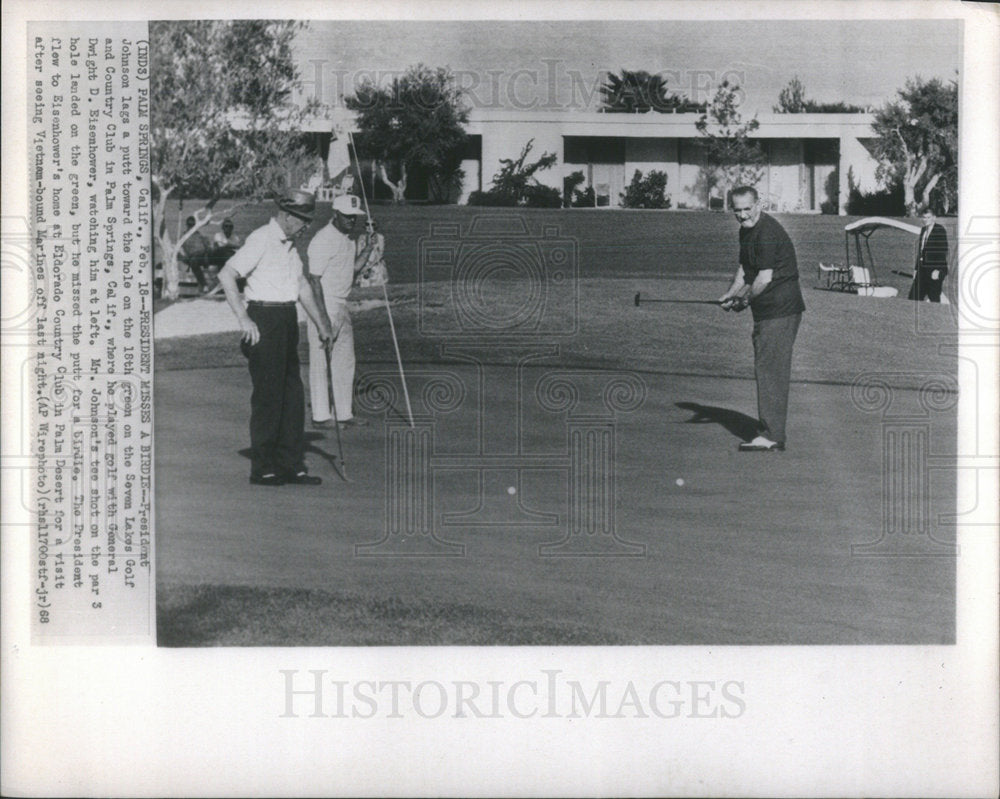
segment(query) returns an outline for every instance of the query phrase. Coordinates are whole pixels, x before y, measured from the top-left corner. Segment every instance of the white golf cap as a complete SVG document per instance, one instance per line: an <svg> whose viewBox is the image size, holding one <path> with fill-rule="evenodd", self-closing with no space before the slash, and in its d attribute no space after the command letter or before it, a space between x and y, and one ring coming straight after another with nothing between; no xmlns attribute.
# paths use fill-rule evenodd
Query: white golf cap
<svg viewBox="0 0 1000 799"><path fill-rule="evenodd" d="M334 198L333 203L333 210L348 216L361 216L366 215L360 199L357 195L351 194L343 194Z"/></svg>

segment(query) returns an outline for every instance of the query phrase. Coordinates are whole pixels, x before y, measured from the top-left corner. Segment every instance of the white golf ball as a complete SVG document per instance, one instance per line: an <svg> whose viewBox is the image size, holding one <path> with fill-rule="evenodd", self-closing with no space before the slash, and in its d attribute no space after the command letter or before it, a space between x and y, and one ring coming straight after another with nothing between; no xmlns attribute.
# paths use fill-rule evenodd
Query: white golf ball
<svg viewBox="0 0 1000 799"><path fill-rule="evenodd" d="M510 486L509 488L508 486L507 493L510 495L515 495L516 493L516 489L514 486Z"/></svg>
<svg viewBox="0 0 1000 799"><path fill-rule="evenodd" d="M679 478L675 481L677 486L683 486L685 483L684 479L680 478Z"/></svg>

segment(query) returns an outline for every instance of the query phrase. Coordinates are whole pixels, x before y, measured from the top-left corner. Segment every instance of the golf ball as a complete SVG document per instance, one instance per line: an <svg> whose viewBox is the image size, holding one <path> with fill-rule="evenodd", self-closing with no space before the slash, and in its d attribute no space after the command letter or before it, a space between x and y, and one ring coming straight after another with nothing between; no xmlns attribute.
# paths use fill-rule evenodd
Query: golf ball
<svg viewBox="0 0 1000 799"><path fill-rule="evenodd" d="M516 494L516 489L514 486L510 486L509 488L508 486L507 492L510 496Z"/></svg>
<svg viewBox="0 0 1000 799"><path fill-rule="evenodd" d="M677 478L675 482L677 486L683 486L685 483L684 479L680 478Z"/></svg>

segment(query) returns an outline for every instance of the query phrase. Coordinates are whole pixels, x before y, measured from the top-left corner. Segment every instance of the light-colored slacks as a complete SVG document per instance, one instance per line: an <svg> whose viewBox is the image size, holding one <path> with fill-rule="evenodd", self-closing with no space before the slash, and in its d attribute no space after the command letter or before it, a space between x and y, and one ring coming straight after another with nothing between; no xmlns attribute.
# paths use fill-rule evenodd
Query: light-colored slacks
<svg viewBox="0 0 1000 799"><path fill-rule="evenodd" d="M332 370L333 391L338 421L342 422L353 418L352 398L356 364L352 323L345 301L326 299L327 311L334 324L338 314L343 314L344 321L334 342L330 358ZM320 342L317 328L311 320L307 323L309 346L309 386L313 421L322 422L332 418L328 392L329 375L326 354Z"/></svg>

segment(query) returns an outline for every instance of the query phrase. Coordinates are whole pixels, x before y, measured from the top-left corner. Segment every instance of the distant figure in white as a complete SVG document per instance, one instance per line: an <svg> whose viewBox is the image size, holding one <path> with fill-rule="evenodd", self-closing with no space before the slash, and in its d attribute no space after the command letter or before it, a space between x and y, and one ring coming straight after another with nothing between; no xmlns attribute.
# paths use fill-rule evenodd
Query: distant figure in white
<svg viewBox="0 0 1000 799"><path fill-rule="evenodd" d="M332 380L336 419L343 428L366 424L354 418L352 403L356 362L352 327L347 300L357 273L365 268L375 247L375 238L366 236L363 248L358 249L359 236L354 235L358 217L366 216L362 204L356 195L345 194L334 198L331 222L319 230L310 243L307 251L309 279L321 313L332 330L334 340L330 354L329 367L316 325L310 321L308 328L310 369L309 376L313 426L321 429L334 427L328 392L328 380Z"/></svg>

